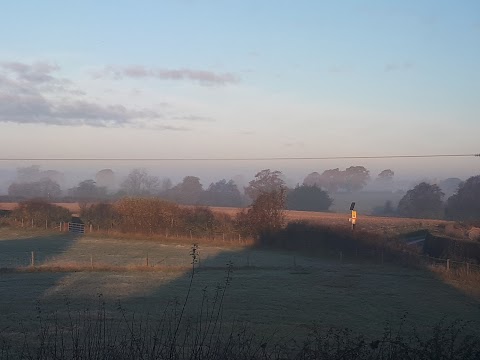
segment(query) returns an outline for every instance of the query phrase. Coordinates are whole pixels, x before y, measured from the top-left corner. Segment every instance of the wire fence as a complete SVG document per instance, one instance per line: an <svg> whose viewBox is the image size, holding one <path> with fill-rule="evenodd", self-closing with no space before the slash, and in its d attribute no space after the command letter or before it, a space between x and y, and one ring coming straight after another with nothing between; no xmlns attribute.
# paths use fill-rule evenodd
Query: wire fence
<svg viewBox="0 0 480 360"><path fill-rule="evenodd" d="M85 234L118 234L125 233L121 227L113 224L102 227L98 225L86 224L82 222L61 222L38 219L28 219L18 218L8 222L8 224L20 228L26 229L30 228L34 229L57 230L61 232L67 232ZM220 230L207 230L203 231L189 230L181 230L167 227L162 231L153 232L143 231L144 229L140 228L135 232L126 232L129 234L155 235L168 239L180 238L193 240L198 239L229 242L233 242L241 244L246 244L251 243L251 238L246 237L237 231L233 231L229 229L224 231Z"/></svg>
<svg viewBox="0 0 480 360"><path fill-rule="evenodd" d="M187 267L191 265L189 245L174 245L176 239L189 240L193 242L216 239L219 246L206 246L200 249L197 267L225 267L228 262L232 262L234 266L256 268L312 268L321 267L322 262L315 258L301 255L297 256L287 251L278 251L273 257L270 250L262 250L246 247L227 249L221 247L222 243L245 245L247 239L243 239L237 234L215 233L209 238L199 238L191 234L166 233L165 238L173 240L171 244L165 244L149 241L124 241L106 238L99 241L85 237L76 238L76 235L86 234L109 233L99 228L74 222L45 222L17 219L16 223L19 228L41 228L58 231L58 237L54 232L36 238L6 241L0 241L0 270L17 269L40 267L57 267L87 269L134 267L162 268ZM461 274L480 274L480 265L469 261L461 261L457 259L439 258L421 254L409 253L404 256L411 263L430 266L440 270ZM347 253L337 250L331 250L324 253L329 259L342 264L346 264L367 261L378 264L388 264L394 262L392 257L382 251L374 250L357 249L355 253ZM68 232L74 236L65 236Z"/></svg>
<svg viewBox="0 0 480 360"><path fill-rule="evenodd" d="M480 273L480 265L466 261L460 261L449 259L445 259L432 257L427 255L418 256L430 265L446 271L463 272L467 274L476 273Z"/></svg>
<svg viewBox="0 0 480 360"><path fill-rule="evenodd" d="M15 240L18 244L9 248L2 247L2 241L0 241L0 270L4 272L19 270L20 271L49 270L56 271L121 270L138 269L143 271L148 270L187 270L192 267L191 247L187 245L161 244L146 241L139 243L131 244L131 242L118 240L100 241L83 238L65 239L63 244L55 239L46 239L43 243L35 244L27 240L26 244L21 244L22 240ZM225 269L231 264L234 268L263 270L316 269L332 265L321 261L317 258L259 249L243 248L238 249L215 246L199 246L195 264L198 269L211 269L218 270Z"/></svg>

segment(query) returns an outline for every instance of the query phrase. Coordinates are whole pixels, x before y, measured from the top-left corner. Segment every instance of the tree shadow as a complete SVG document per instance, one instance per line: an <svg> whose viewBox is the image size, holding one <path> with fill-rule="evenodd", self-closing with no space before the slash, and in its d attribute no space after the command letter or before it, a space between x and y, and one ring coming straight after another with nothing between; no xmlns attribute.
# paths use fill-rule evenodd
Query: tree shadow
<svg viewBox="0 0 480 360"><path fill-rule="evenodd" d="M12 268L32 265L32 251L34 258L34 265L41 265L53 258L61 255L68 251L79 237L79 234L62 233L57 234L45 235L39 235L31 237L6 239L0 240L0 268Z"/></svg>
<svg viewBox="0 0 480 360"><path fill-rule="evenodd" d="M216 295L223 292L223 287L227 286L223 303L224 315L222 319L225 325L246 322L260 334L276 333L286 336L303 336L309 332L313 323L323 328L331 327L350 328L356 332L371 335L381 333L387 321L400 327L401 319L408 312L407 323L424 330L444 319L448 321L458 319L480 321L480 308L478 302L446 284L429 272L392 265L361 264L344 260L343 264L336 259L308 256L297 253L253 248L225 249L200 246L200 263L196 264L190 293L191 270L160 268L163 263L159 256L151 254L149 269L133 269L129 271L90 271L59 273L45 272L14 274L0 274L3 297L0 315L15 328L15 317L27 322L35 318L35 302L39 301L45 312L66 312L65 296L76 310L95 307L99 300L105 303L110 317L120 316L117 310L118 302L130 314L147 317L163 313L167 307L181 307L189 293L185 316L195 317L203 306L212 306ZM74 236L59 235L50 237L37 237L29 239L0 241L0 253L23 254L33 251L44 254L43 260L67 252L78 238ZM182 265L189 267L191 262L189 246L171 245L183 254ZM227 263L231 263L233 272L228 287L226 281ZM170 249L159 243L152 243L152 248L157 247L160 255Z"/></svg>

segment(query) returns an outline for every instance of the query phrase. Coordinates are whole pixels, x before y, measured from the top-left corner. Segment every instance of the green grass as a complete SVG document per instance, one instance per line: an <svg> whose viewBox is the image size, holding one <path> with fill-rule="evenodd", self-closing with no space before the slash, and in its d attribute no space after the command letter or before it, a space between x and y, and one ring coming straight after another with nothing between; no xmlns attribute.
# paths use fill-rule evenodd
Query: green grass
<svg viewBox="0 0 480 360"><path fill-rule="evenodd" d="M443 318L480 321L480 309L478 301L465 295L441 281L431 272L388 265L363 264L348 260L341 264L336 258L295 255L295 263L305 270L296 272L293 268L293 254L283 252L201 246L200 250L201 262L193 282L192 297L186 312L193 315L200 306L204 288L211 300L217 285L223 283L225 275L224 265L231 260L234 265L233 279L227 291L224 305L225 315L223 320L228 324L234 321L247 322L261 335L277 331L282 335L305 334L313 321L324 327L347 327L364 334L373 335L381 333L387 320L397 325L400 318L408 312L407 322L411 322L421 329L434 324ZM160 312L175 299L182 301L188 289L189 275L186 270L158 271L122 271L117 267L114 271L48 272L0 272L0 323L5 332L18 333L23 325L28 329L33 328L36 321L36 303L40 302L44 313L58 311L60 317L66 316L65 296L71 300L73 309L94 308L99 294L106 300L109 317L121 316L115 309L118 300L130 312L135 312L138 316ZM187 245L163 244L154 241L78 238L55 234L51 236L29 234L29 238L21 239L18 234L9 239L6 233L0 235L0 267L9 266L11 258L25 256L28 264L30 250L35 246L39 265L78 263L90 264L90 254L96 263L126 266L144 264L147 252L151 266L189 266L191 260L189 256L190 249Z"/></svg>

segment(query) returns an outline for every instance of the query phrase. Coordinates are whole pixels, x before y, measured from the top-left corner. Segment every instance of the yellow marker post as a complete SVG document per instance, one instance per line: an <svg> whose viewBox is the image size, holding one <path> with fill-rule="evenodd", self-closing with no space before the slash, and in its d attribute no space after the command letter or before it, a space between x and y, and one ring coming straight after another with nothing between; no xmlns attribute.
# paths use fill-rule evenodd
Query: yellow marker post
<svg viewBox="0 0 480 360"><path fill-rule="evenodd" d="M352 225L352 230L354 230L356 224L357 218L357 211L353 210L351 212L351 218L349 219Z"/></svg>

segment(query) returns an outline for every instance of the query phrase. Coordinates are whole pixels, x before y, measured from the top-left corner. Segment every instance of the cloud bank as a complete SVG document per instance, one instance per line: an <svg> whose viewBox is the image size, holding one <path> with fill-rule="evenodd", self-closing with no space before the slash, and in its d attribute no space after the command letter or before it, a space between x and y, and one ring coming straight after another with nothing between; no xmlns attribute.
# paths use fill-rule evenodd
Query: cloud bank
<svg viewBox="0 0 480 360"><path fill-rule="evenodd" d="M22 124L39 124L65 126L119 127L129 126L134 127L146 127L145 123L153 123L153 128L159 130L188 130L188 128L166 124L159 124L157 120L168 120L165 115L150 109L138 109L118 104L104 104L86 99L84 92L76 89L72 81L59 77L55 74L60 70L58 65L45 62L38 62L30 64L19 62L0 62L0 122L6 122ZM187 117L183 120L193 120ZM182 120L173 118L170 120Z"/></svg>

